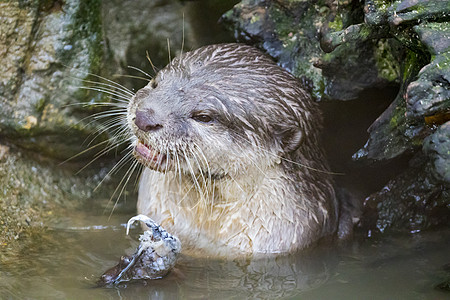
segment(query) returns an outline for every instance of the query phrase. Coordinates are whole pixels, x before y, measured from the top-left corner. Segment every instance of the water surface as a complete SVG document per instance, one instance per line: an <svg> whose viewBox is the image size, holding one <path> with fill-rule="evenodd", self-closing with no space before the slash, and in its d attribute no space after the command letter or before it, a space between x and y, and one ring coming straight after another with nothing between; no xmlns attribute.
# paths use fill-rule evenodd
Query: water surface
<svg viewBox="0 0 450 300"><path fill-rule="evenodd" d="M450 230L444 229L432 232L381 236L368 239L358 238L344 245L324 245L293 255L254 260L229 261L181 257L177 269L161 280L133 282L114 287L96 287L95 282L102 272L116 264L121 254L132 254L137 244L136 240L142 229L135 227L130 237L125 237L125 223L131 215L124 213L115 214L110 218L101 212L86 211L75 213L50 229L41 242L24 252L18 260L0 267L0 299L7 299L213 299L274 298L297 299L448 299L450 294L436 290L434 286L450 276L442 267L450 262Z"/></svg>

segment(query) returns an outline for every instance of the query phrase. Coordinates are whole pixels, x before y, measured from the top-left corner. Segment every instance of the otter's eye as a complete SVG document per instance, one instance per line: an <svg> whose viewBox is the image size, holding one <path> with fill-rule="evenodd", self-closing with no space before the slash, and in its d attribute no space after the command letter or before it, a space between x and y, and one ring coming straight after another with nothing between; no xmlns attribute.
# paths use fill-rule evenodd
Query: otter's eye
<svg viewBox="0 0 450 300"><path fill-rule="evenodd" d="M198 122L204 123L208 123L212 121L212 117L208 115L204 114L196 114L198 115L193 115L192 118L193 119Z"/></svg>
<svg viewBox="0 0 450 300"><path fill-rule="evenodd" d="M151 86L154 90L158 85L157 82L154 80L152 80L151 82Z"/></svg>

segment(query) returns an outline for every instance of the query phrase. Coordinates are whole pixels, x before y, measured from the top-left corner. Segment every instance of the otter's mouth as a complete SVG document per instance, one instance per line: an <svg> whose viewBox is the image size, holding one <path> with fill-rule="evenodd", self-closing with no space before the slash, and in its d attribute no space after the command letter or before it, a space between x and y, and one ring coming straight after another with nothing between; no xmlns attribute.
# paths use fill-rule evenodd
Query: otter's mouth
<svg viewBox="0 0 450 300"><path fill-rule="evenodd" d="M167 158L166 155L159 152L150 145L140 140L139 139L134 149L134 155L138 161L147 167L154 170L160 171L164 171L166 166L166 162Z"/></svg>

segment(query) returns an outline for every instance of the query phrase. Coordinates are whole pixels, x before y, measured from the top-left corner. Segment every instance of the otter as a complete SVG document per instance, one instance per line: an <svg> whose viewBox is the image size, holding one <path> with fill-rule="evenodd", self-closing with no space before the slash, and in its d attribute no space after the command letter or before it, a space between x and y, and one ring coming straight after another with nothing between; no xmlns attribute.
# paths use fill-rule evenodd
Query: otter
<svg viewBox="0 0 450 300"><path fill-rule="evenodd" d="M338 225L338 205L331 176L319 140L322 118L316 104L294 76L276 64L271 58L254 47L241 44L220 44L207 46L185 53L174 59L151 80L148 85L136 92L128 106L127 123L133 134L131 138L135 156L145 167L140 179L137 205L138 213L148 216L179 237L183 245L183 252L192 255L203 255L231 257L264 253L288 253L308 247L324 237L336 235Z"/></svg>

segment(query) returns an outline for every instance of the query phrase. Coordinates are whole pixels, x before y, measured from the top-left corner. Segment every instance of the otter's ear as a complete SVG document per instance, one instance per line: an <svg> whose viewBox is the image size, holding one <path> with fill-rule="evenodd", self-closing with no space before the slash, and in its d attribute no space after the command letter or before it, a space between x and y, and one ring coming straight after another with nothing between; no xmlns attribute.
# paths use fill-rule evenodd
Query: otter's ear
<svg viewBox="0 0 450 300"><path fill-rule="evenodd" d="M284 133L282 139L282 145L283 149L287 152L292 152L298 149L300 146L302 142L303 138L303 134L300 128L295 128L297 129L294 129Z"/></svg>

